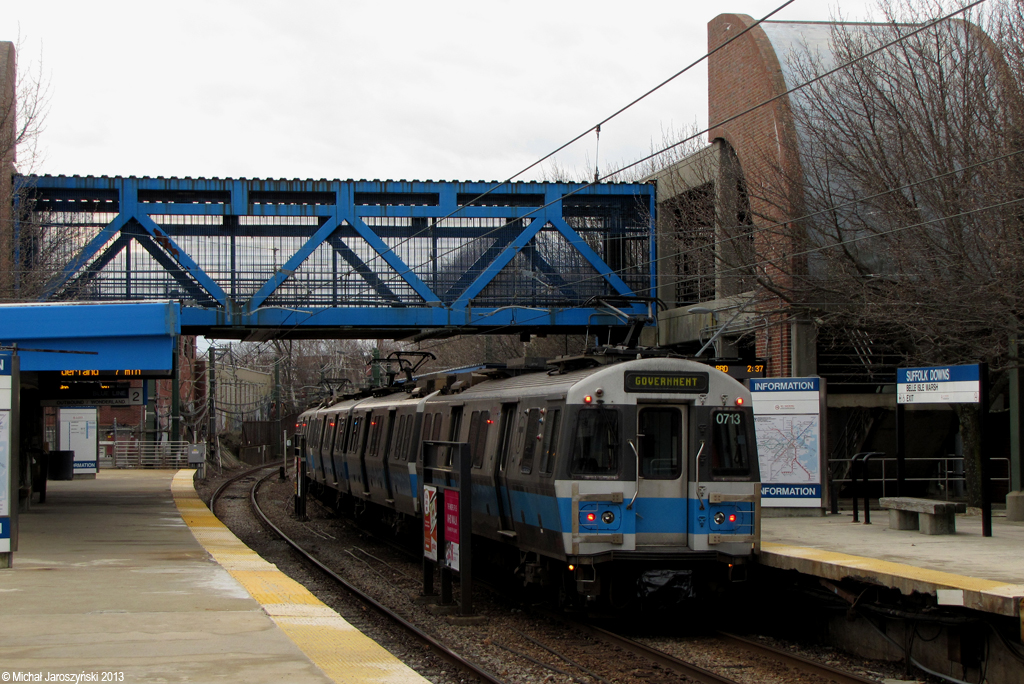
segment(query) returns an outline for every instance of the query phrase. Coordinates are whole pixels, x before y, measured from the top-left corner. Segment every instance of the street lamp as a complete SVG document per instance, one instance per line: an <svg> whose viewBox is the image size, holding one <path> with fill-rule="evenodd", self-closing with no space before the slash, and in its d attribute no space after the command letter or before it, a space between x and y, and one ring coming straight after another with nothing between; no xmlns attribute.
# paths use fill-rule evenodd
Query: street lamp
<svg viewBox="0 0 1024 684"><path fill-rule="evenodd" d="M742 312L742 307L737 305L737 310L730 319L715 332L712 336L698 351L694 357L698 357L721 336L724 331L734 322ZM713 316L722 309L713 310L706 307L698 306L688 308L687 313L694 314L710 314ZM720 356L717 344L715 346L715 352L716 356Z"/></svg>

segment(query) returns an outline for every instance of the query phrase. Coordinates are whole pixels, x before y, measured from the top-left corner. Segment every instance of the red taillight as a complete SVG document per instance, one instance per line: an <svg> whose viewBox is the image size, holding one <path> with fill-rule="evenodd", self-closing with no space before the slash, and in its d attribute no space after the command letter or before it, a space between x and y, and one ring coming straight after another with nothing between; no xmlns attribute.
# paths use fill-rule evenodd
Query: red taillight
<svg viewBox="0 0 1024 684"><path fill-rule="evenodd" d="M586 516L587 521L590 522L594 522L596 519L596 514L594 513L588 513Z"/></svg>
<svg viewBox="0 0 1024 684"><path fill-rule="evenodd" d="M568 565L568 570L570 571L574 571L575 569L575 565L571 564Z"/></svg>
<svg viewBox="0 0 1024 684"><path fill-rule="evenodd" d="M734 403L738 406L742 406L744 403L744 399L741 397L737 397Z"/></svg>
<svg viewBox="0 0 1024 684"><path fill-rule="evenodd" d="M593 397L589 395L588 395L583 398L583 403L588 404L592 403L593 399Z"/></svg>
<svg viewBox="0 0 1024 684"><path fill-rule="evenodd" d="M490 419L489 419L485 422L488 424L493 424L494 421Z"/></svg>
<svg viewBox="0 0 1024 684"><path fill-rule="evenodd" d="M728 518L729 522L736 522L737 516L734 514L730 514Z"/></svg>

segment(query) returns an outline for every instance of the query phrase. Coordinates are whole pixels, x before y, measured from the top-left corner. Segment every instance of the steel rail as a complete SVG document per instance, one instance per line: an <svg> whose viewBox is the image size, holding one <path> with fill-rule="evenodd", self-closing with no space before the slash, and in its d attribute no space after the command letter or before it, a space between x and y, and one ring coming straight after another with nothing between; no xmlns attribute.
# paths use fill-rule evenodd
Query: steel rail
<svg viewBox="0 0 1024 684"><path fill-rule="evenodd" d="M285 460L258 466L247 470L235 475L221 483L211 496L208 504L209 510L215 514L214 508L218 499L229 486L246 477L254 474L264 469L273 467L278 468L286 464Z"/></svg>
<svg viewBox="0 0 1024 684"><path fill-rule="evenodd" d="M429 646L443 659L489 684L508 684L482 668L459 655L437 640L379 602L340 576L289 537L271 521L258 503L257 496L259 488L272 474L257 481L250 490L250 504L254 512L266 525L295 551L333 580L370 607L399 625L418 639Z"/></svg>
<svg viewBox="0 0 1024 684"><path fill-rule="evenodd" d="M734 645L753 653L769 655L802 672L814 674L834 681L838 684L877 684L877 680L865 678L801 656L739 636L720 631L716 633L718 637Z"/></svg>
<svg viewBox="0 0 1024 684"><path fill-rule="evenodd" d="M574 622L574 626L581 627L595 637L650 660L667 669L704 684L738 684L736 680L727 678L661 651L596 626L581 622Z"/></svg>

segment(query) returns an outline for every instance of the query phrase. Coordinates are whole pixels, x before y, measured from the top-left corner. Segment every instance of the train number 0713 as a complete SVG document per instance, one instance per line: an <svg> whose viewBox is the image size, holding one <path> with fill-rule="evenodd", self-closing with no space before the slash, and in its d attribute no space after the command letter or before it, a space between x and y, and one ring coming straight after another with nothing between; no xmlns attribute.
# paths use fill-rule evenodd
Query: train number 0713
<svg viewBox="0 0 1024 684"><path fill-rule="evenodd" d="M740 412L720 412L716 414L716 424L725 424L740 425L742 420Z"/></svg>

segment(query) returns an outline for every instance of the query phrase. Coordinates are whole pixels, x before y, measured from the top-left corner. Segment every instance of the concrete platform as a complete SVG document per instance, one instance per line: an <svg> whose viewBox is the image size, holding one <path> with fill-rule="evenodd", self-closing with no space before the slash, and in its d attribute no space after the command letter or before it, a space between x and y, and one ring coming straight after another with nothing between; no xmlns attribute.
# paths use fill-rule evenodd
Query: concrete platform
<svg viewBox="0 0 1024 684"><path fill-rule="evenodd" d="M21 537L13 568L0 571L0 673L74 673L125 673L113 682L247 682L255 683L356 681L425 682L421 678L345 622L341 617L242 544L208 512L191 487L191 471L182 471L176 482L178 506L172 494L173 471L101 470L98 479L48 483L48 502L20 516ZM234 562L233 572L216 563L183 520L183 513L222 560ZM260 604L232 573L260 586L267 605ZM365 641L391 659L383 665L371 660Z"/></svg>
<svg viewBox="0 0 1024 684"><path fill-rule="evenodd" d="M836 581L849 577L896 589L907 595L916 592L935 595L941 605L964 605L973 609L1020 618L1024 622L1024 522L1009 522L1003 517L993 516L993 537L982 537L981 516L957 515L955 535L925 535L913 530L890 530L886 511L873 512L871 526L852 522L852 514L828 515L824 517L763 518L761 563L772 567L788 569Z"/></svg>

